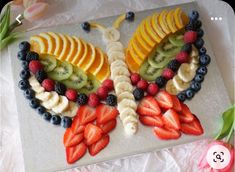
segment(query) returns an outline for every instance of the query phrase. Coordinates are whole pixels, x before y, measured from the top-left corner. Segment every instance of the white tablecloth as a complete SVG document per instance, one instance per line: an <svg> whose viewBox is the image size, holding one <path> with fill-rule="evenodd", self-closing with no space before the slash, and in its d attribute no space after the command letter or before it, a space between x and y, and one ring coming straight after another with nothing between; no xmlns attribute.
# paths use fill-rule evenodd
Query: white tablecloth
<svg viewBox="0 0 235 172"><path fill-rule="evenodd" d="M51 0L47 2L50 4L48 12L44 19L33 23L26 23L20 28L28 30L55 25L70 23L119 14L123 13L130 10L136 11L164 6L178 3L189 2L188 0L151 0L147 1L143 0L138 0L134 1L130 0L94 0L89 2L86 0ZM78 168L70 171L92 171L99 172L109 171L116 172L125 171L132 172L173 171L193 172L199 171L197 167L198 159L203 149L207 144L208 140L202 140L196 142L174 147L170 149L166 149L156 152L147 153L111 161ZM0 95L1 99L0 108L0 172L23 172L24 168L19 131L19 126L17 116L10 63L9 59L14 57L9 57L7 49L0 53L1 64L0 69L0 81L1 85L0 90ZM235 47L234 40L234 35L235 25L234 14L230 6L222 1L210 0L199 0L198 3L201 8L201 13L205 16L204 25L210 40L226 86L229 94L232 101L234 101L234 58L234 51ZM222 17L222 21L211 21L209 17ZM22 8L14 8L14 12L15 16L21 12Z"/></svg>

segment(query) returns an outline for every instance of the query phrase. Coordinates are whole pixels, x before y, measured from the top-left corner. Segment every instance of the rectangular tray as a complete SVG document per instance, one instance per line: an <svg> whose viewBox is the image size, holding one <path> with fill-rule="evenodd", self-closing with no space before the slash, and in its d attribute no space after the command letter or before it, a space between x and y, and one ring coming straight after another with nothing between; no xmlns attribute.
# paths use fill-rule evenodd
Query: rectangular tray
<svg viewBox="0 0 235 172"><path fill-rule="evenodd" d="M192 101L187 102L193 112L197 115L201 122L205 132L202 136L193 136L183 135L177 140L171 140L167 141L156 139L149 127L143 127L143 125L139 124L139 129L137 134L131 137L125 135L122 125L119 119L116 129L110 133L110 144L95 157L91 157L88 153L81 159L73 165L68 165L66 161L66 157L62 139L65 130L61 127L56 127L44 121L34 110L30 108L27 101L24 97L22 91L18 88L19 74L21 67L20 62L16 60L16 56L18 49L18 44L21 40L10 46L10 53L13 77L14 79L16 100L20 126L21 139L25 166L25 170L28 172L47 171L56 171L100 162L124 157L132 155L170 147L195 141L200 139L213 137L218 131L221 126L219 119L221 113L230 105L230 101L223 83L223 80L216 63L215 58L205 32L204 40L207 50L212 59L211 63L208 68L208 73L202 85L202 89L195 96ZM71 25L63 25L55 27L40 29L26 33L27 38L23 38L26 40L32 35L45 31L51 31L64 33L81 37L82 38L105 50L105 44L102 42L101 35L98 31L93 30L88 34L83 31L80 27L80 24L75 24ZM126 46L132 34L143 19L154 12L172 8L179 6L187 13L191 10L194 9L200 10L195 2L191 3L165 7L139 12L136 13L135 22L125 22L121 28L121 42ZM94 20L106 26L110 26L117 16L115 16ZM199 16L204 25L203 16Z"/></svg>

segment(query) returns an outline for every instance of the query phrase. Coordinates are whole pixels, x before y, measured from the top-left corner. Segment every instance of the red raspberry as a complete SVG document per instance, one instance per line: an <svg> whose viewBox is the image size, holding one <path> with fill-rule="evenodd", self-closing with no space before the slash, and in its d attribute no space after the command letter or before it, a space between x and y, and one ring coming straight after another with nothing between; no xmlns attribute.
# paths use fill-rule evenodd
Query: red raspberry
<svg viewBox="0 0 235 172"><path fill-rule="evenodd" d="M106 79L103 83L102 85L108 88L110 92L111 91L114 89L113 81L110 79Z"/></svg>
<svg viewBox="0 0 235 172"><path fill-rule="evenodd" d="M152 96L155 96L157 93L159 89L157 85L158 84L153 83L149 84L149 85L147 89L147 93Z"/></svg>
<svg viewBox="0 0 235 172"><path fill-rule="evenodd" d="M148 82L144 80L140 80L137 84L137 87L145 91L148 87Z"/></svg>
<svg viewBox="0 0 235 172"><path fill-rule="evenodd" d="M139 74L135 73L133 73L133 75L132 73L130 77L132 85L136 85L140 80L141 79Z"/></svg>
<svg viewBox="0 0 235 172"><path fill-rule="evenodd" d="M68 100L76 102L77 101L77 97L78 95L76 90L72 89L67 89L65 93L65 95L68 99Z"/></svg>
<svg viewBox="0 0 235 172"><path fill-rule="evenodd" d="M43 67L41 63L37 60L32 60L31 62L30 60L29 66L29 70L34 74L38 71L42 69Z"/></svg>
<svg viewBox="0 0 235 172"><path fill-rule="evenodd" d="M100 102L99 97L98 98L97 94L93 93L89 95L88 104L88 105L92 107L96 107Z"/></svg>
<svg viewBox="0 0 235 172"><path fill-rule="evenodd" d="M184 38L184 42L187 43L194 43L196 41L197 37L197 32L193 31L187 31L186 33L185 31Z"/></svg>
<svg viewBox="0 0 235 172"><path fill-rule="evenodd" d="M55 82L53 80L49 79L44 79L42 83L42 88L43 86L45 90L48 91L53 91L54 90Z"/></svg>
<svg viewBox="0 0 235 172"><path fill-rule="evenodd" d="M167 68L165 70L164 68L162 75L165 79L169 80L173 78L174 74L174 73L171 69Z"/></svg>
<svg viewBox="0 0 235 172"><path fill-rule="evenodd" d="M189 57L187 53L188 52L182 51L177 54L175 59L180 63L182 63L180 64L188 62L188 58L189 60L188 56Z"/></svg>
<svg viewBox="0 0 235 172"><path fill-rule="evenodd" d="M97 89L97 93L98 97L102 100L106 99L106 98L108 95L108 88L104 86L101 86L101 87Z"/></svg>

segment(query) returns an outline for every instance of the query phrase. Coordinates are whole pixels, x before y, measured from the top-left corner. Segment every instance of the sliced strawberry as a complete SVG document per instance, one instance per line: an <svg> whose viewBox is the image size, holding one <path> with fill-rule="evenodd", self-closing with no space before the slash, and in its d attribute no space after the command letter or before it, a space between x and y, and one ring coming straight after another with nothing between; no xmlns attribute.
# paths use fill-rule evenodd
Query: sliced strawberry
<svg viewBox="0 0 235 172"><path fill-rule="evenodd" d="M108 145L109 141L110 140L109 135L104 135L106 136L103 136L100 140L93 144L88 147L90 155L93 156L94 156L98 153Z"/></svg>
<svg viewBox="0 0 235 172"><path fill-rule="evenodd" d="M98 125L102 130L104 133L108 133L113 130L116 126L116 122L117 124L116 119L112 119L114 120L111 120L106 123L102 124L98 124Z"/></svg>
<svg viewBox="0 0 235 172"><path fill-rule="evenodd" d="M84 132L84 136L86 140L86 144L89 145L90 145L96 142L101 138L103 133L102 129L93 124L90 123L86 125Z"/></svg>
<svg viewBox="0 0 235 172"><path fill-rule="evenodd" d="M180 129L180 125L179 116L175 110L171 109L170 109L166 111L162 117L163 122L167 128L172 128L178 130Z"/></svg>
<svg viewBox="0 0 235 172"><path fill-rule="evenodd" d="M144 125L151 126L156 126L161 127L163 126L163 122L161 118L157 116L139 116L139 118L140 122Z"/></svg>
<svg viewBox="0 0 235 172"><path fill-rule="evenodd" d="M156 96L156 99L160 107L165 109L169 109L173 107L173 103L172 98L170 94L163 90L161 90L161 92L160 90Z"/></svg>
<svg viewBox="0 0 235 172"><path fill-rule="evenodd" d="M171 96L173 103L173 109L177 111L178 112L180 112L182 109L181 104L178 98L176 97L178 96L172 95Z"/></svg>
<svg viewBox="0 0 235 172"><path fill-rule="evenodd" d="M81 158L86 153L87 147L84 142L81 142L81 143L75 146L70 147L66 147L66 158L68 163L71 164L72 164Z"/></svg>
<svg viewBox="0 0 235 172"><path fill-rule="evenodd" d="M192 122L194 119L194 117L187 105L183 103L181 103L182 110L181 111L179 114L180 121L186 123Z"/></svg>
<svg viewBox="0 0 235 172"><path fill-rule="evenodd" d="M78 134L74 134L71 128L67 128L64 134L64 137L63 142L65 147L67 147L74 146L78 144L83 140L84 136L83 132Z"/></svg>
<svg viewBox="0 0 235 172"><path fill-rule="evenodd" d="M84 125L79 125L79 124L78 120L75 119L76 117L73 119L73 122L71 126L71 128L74 134L76 134L80 133L84 131L85 127Z"/></svg>
<svg viewBox="0 0 235 172"><path fill-rule="evenodd" d="M154 97L148 96L144 98L143 98L139 104L137 109L137 113L141 115L154 116L160 115L161 111L159 107L158 103Z"/></svg>
<svg viewBox="0 0 235 172"><path fill-rule="evenodd" d="M181 133L177 130L170 128L164 128L158 127L154 127L153 130L155 136L161 139L167 139L165 140L172 139L176 139L180 137L181 135Z"/></svg>
<svg viewBox="0 0 235 172"><path fill-rule="evenodd" d="M193 121L189 123L182 123L181 126L181 131L186 134L195 135L200 135L204 133L203 129L200 123L200 122L196 116L195 116Z"/></svg>
<svg viewBox="0 0 235 172"><path fill-rule="evenodd" d="M77 113L78 119L78 124L80 125L84 125L95 120L96 119L96 115L95 108L93 108L87 105L82 105L84 106L80 106Z"/></svg>
<svg viewBox="0 0 235 172"><path fill-rule="evenodd" d="M103 124L111 120L116 119L117 115L119 114L118 110L114 107L109 106L107 105L101 104L96 107L97 121L98 124Z"/></svg>

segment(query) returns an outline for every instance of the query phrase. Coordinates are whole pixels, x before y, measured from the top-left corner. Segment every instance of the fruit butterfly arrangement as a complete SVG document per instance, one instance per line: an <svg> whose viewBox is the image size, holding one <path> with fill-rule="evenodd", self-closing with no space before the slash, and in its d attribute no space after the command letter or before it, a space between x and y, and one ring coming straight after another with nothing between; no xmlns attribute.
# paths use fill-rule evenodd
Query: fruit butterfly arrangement
<svg viewBox="0 0 235 172"><path fill-rule="evenodd" d="M186 99L191 99L196 92L200 90L202 82L207 71L207 66L210 62L210 58L206 53L202 37L204 33L201 27L198 11L191 11L188 16L179 8L168 11L164 10L160 13L155 13L142 21L132 36L126 49L120 41L120 33L118 29L125 20L133 23L135 15L132 11L118 17L110 28L99 24L84 22L81 26L88 34L93 28L101 31L103 40L106 46L106 54L99 48L78 37L59 33L47 32L31 36L30 43L25 41L19 44L20 51L17 56L21 61L23 69L20 73L19 87L24 91L24 95L29 101L30 106L35 109L46 120L55 125L61 125L66 129L63 141L66 151L67 162L71 164L78 160L89 150L90 155L94 156L107 146L110 140L109 134L116 126L118 115L122 123L126 134L133 135L138 131L138 120L144 125L153 127L153 132L156 137L162 139L176 139L181 136L181 132L186 134L199 135L203 134L203 129L198 118L191 112L187 105L183 103Z"/></svg>

